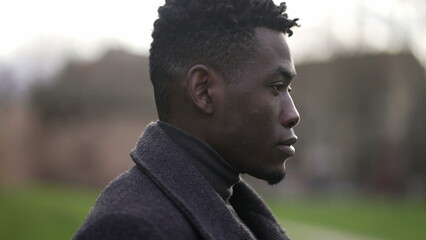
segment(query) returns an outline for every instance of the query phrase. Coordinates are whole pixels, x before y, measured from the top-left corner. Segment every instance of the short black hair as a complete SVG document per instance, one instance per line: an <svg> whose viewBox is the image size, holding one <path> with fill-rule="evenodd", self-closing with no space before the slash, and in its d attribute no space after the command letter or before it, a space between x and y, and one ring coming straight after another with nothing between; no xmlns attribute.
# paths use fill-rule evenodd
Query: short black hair
<svg viewBox="0 0 426 240"><path fill-rule="evenodd" d="M154 23L154 29L152 35L153 40L150 50L150 77L154 88L155 100L160 120L165 120L169 117L172 92L172 83L195 64L203 64L212 68L221 73L227 82L231 82L242 65L255 51L257 41L254 33L255 27L264 27L292 35L292 27L297 25L297 19L290 20L286 12L286 4L282 3L278 6L271 0L166 0L165 4L158 9L159 18Z"/></svg>

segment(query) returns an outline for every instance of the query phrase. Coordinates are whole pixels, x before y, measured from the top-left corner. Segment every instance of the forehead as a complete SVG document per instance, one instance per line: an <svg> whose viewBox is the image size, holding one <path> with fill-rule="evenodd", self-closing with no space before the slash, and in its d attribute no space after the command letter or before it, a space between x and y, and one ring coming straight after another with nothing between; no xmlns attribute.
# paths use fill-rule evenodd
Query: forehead
<svg viewBox="0 0 426 240"><path fill-rule="evenodd" d="M292 65L292 60L290 52L284 33L279 32L274 30L267 29L267 28L260 27L255 29L255 32L258 44L257 49L258 54L264 57L271 58L278 61L282 63L287 63L285 64L291 63Z"/></svg>
<svg viewBox="0 0 426 240"><path fill-rule="evenodd" d="M272 72L276 72L278 69L283 70L293 76L296 74L294 64L291 57L290 51L283 33L265 28L261 27L255 29L255 34L257 42L256 51L253 55L248 61L244 68L243 75L245 75L245 78L250 77L265 78L268 74Z"/></svg>
<svg viewBox="0 0 426 240"><path fill-rule="evenodd" d="M260 48L267 48L271 46L281 46L283 51L288 52L288 47L285 40L285 36L283 33L263 27L259 27L255 29L255 34Z"/></svg>

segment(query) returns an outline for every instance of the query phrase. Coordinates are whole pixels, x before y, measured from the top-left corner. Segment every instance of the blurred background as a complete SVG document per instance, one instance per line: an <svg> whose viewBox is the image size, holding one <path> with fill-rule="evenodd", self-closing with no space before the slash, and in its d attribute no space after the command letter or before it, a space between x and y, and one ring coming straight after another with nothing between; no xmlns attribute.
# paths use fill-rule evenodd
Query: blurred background
<svg viewBox="0 0 426 240"><path fill-rule="evenodd" d="M296 156L287 162L288 177L283 183L272 187L260 181L245 177L265 198L293 239L392 240L422 240L426 234L426 109L426 2L422 0L325 0L321 1L287 0L289 18L300 18L301 26L288 41L299 73L293 85L293 96L302 118L296 132L299 137ZM148 123L157 119L148 70L148 52L151 39L152 24L157 15L156 10L164 1L140 1L134 0L110 1L17 0L0 2L0 239L69 239L87 214L101 188L133 164L127 155Z"/></svg>

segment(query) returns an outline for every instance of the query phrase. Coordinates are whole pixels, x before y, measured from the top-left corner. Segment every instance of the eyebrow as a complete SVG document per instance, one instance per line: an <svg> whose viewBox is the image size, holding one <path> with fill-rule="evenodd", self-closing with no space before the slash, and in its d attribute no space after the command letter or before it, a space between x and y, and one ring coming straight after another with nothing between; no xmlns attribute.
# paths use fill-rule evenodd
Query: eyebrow
<svg viewBox="0 0 426 240"><path fill-rule="evenodd" d="M293 71L292 71L287 68L281 66L277 68L271 71L273 72L270 73L275 74L279 74L283 76L286 79L291 80L289 81L293 80L294 77L296 77L297 73Z"/></svg>

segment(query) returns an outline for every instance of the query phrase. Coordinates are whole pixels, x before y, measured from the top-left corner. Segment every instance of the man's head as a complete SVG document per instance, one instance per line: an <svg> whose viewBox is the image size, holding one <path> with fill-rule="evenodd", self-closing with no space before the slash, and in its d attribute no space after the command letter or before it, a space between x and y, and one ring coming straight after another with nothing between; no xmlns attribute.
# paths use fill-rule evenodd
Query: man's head
<svg viewBox="0 0 426 240"><path fill-rule="evenodd" d="M165 5L159 8L159 19L154 23L153 41L150 52L150 72L154 88L157 108L160 120L170 122L202 139L216 150L239 171L264 179L271 183L278 183L284 176L284 161L295 153L292 144L296 141L292 128L299 122L299 116L289 93L289 86L295 71L288 47L285 41L285 33L292 34L290 28L296 25L296 20L289 20L285 12L285 4L277 6L270 0L167 0Z"/></svg>

